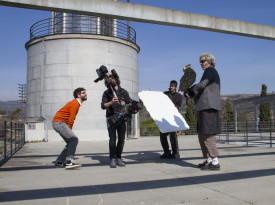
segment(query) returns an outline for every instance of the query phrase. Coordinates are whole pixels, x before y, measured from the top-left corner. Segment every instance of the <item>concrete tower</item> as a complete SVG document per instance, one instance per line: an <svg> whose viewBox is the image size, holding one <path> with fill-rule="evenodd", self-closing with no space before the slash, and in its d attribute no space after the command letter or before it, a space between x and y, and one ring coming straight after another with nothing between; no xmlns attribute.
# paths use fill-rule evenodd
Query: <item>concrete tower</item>
<svg viewBox="0 0 275 205"><path fill-rule="evenodd" d="M83 87L87 90L88 98L80 108L73 129L80 140L103 140L108 139L106 123L105 110L100 109L102 95L106 88L103 81L96 83L92 82L97 78L96 69L103 65L107 66L108 70L115 69L120 77L121 81L121 87L127 89L132 99L138 100L138 63L137 56L140 48L136 45L136 35L134 30L127 26L127 22L111 19L107 19L99 17L85 16L71 14L53 13L52 18L43 20L38 22L31 27L31 32L30 41L26 42L26 47L28 56L27 75L27 122L26 137L28 141L38 140L55 141L62 141L60 137L53 129L51 123L53 117L57 111L69 101L73 99L73 91L78 87ZM139 137L139 119L138 115L134 115L130 134L135 137Z"/></svg>

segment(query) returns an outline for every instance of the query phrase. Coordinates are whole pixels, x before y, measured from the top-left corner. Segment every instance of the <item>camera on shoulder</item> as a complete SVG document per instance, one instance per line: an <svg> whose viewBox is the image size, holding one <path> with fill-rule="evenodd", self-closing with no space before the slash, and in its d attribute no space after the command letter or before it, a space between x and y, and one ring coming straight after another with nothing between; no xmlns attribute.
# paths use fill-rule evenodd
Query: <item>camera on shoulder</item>
<svg viewBox="0 0 275 205"><path fill-rule="evenodd" d="M136 114L138 111L142 109L142 105L138 102L133 100L134 101L132 101L124 106L123 106L117 111L116 111L114 115L108 118L107 119L108 123L110 127L114 127L124 121L131 121L132 114Z"/></svg>
<svg viewBox="0 0 275 205"><path fill-rule="evenodd" d="M131 102L122 106L123 105L120 105L120 109L116 110L114 115L112 116L107 118L108 124L112 127L113 127L119 124L124 121L130 121L132 116L132 114L136 114L142 107L140 103L136 101L132 100ZM107 74L109 73L107 67L103 65L99 67L101 68L96 69L97 75L98 73L98 78L93 81L96 83L104 79L108 82L106 83L113 93L115 97L117 97L116 93L112 87L110 82L108 80L108 76L109 76L112 75L116 80L120 78L119 77L117 73L114 69L111 70L111 74L109 75Z"/></svg>

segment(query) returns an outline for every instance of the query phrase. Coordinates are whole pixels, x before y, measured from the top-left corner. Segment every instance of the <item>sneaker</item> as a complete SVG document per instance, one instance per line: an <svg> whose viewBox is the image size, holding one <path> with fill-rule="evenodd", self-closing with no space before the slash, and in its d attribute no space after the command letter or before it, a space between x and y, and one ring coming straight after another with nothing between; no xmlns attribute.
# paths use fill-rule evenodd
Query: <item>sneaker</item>
<svg viewBox="0 0 275 205"><path fill-rule="evenodd" d="M202 163L198 164L198 168L200 168L206 165L207 164L207 160L206 160Z"/></svg>
<svg viewBox="0 0 275 205"><path fill-rule="evenodd" d="M172 155L169 153L165 153L161 155L160 158L163 159L168 158Z"/></svg>
<svg viewBox="0 0 275 205"><path fill-rule="evenodd" d="M110 164L110 168L116 168L117 163L116 165L116 159L111 159Z"/></svg>
<svg viewBox="0 0 275 205"><path fill-rule="evenodd" d="M124 162L123 163L122 159L118 158L116 162L119 167L125 167L126 166Z"/></svg>
<svg viewBox="0 0 275 205"><path fill-rule="evenodd" d="M83 165L75 163L73 160L67 160L65 165L65 169L70 169L79 168Z"/></svg>
<svg viewBox="0 0 275 205"><path fill-rule="evenodd" d="M180 159L180 157L179 153L175 153L177 154L173 154L168 157L170 159Z"/></svg>
<svg viewBox="0 0 275 205"><path fill-rule="evenodd" d="M220 165L219 164L215 165L211 164L213 163L212 162L208 163L204 166L201 167L201 170L206 170L204 171L213 170L220 170Z"/></svg>

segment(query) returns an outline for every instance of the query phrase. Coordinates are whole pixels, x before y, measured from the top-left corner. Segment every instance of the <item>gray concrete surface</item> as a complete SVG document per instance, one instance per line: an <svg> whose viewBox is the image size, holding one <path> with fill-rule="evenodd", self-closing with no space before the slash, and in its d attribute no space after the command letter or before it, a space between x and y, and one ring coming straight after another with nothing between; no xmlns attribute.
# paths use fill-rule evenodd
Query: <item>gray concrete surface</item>
<svg viewBox="0 0 275 205"><path fill-rule="evenodd" d="M158 24L165 25L182 27L205 30L223 33L266 39L271 40L275 40L275 27L264 25L235 20L204 15L181 11L149 6L137 4L122 2L99 0L77 0L79 1L71 0L62 1L58 0L0 0L0 5L4 5L17 7L61 12L68 13L77 13L86 15L110 17L111 18L123 19L133 21Z"/></svg>
<svg viewBox="0 0 275 205"><path fill-rule="evenodd" d="M0 204L18 204L22 205L53 204L63 205L102 204L110 204L114 205L135 204L148 205L157 204L161 205L182 204L274 204L275 196L275 152L274 148L254 147L246 147L235 145L219 144L221 171L201 171L196 165L202 161L197 136L180 136L179 140L181 159L175 160L165 160L158 158L162 152L158 136L126 140L123 158L127 164L125 168L120 167L113 169L109 169L108 148L108 141L80 142L77 151L78 162L82 163L83 167L79 169L69 170L53 167L52 162L63 147L64 143L53 142L43 143L28 143L5 164L0 169Z"/></svg>

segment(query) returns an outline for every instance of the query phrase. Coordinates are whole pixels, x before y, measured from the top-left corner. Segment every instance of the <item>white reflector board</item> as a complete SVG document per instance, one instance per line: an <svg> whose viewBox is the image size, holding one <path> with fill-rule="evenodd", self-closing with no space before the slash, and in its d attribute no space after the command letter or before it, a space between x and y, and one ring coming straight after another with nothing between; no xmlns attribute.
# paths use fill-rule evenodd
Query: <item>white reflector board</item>
<svg viewBox="0 0 275 205"><path fill-rule="evenodd" d="M169 98L169 97L162 92L154 91L143 91L138 93L139 98L142 100L144 105L151 116L162 133L178 131L179 130L184 130L189 129L189 125L186 122L173 103Z"/></svg>

